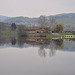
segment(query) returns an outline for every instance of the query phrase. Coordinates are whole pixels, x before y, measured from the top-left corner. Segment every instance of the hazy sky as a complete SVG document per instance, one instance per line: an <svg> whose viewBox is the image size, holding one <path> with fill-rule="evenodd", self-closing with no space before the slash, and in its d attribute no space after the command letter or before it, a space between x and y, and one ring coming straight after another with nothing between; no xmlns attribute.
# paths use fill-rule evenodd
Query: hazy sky
<svg viewBox="0 0 75 75"><path fill-rule="evenodd" d="M75 13L75 0L0 0L0 15L11 16L18 16L33 17L39 17L41 15L46 15L46 16L54 14L67 13Z"/></svg>

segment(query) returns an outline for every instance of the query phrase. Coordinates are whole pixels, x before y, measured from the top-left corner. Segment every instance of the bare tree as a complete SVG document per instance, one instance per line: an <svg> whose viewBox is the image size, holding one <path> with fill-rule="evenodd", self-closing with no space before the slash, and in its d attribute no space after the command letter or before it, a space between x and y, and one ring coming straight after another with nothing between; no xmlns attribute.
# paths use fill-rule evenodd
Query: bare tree
<svg viewBox="0 0 75 75"><path fill-rule="evenodd" d="M27 32L25 30L26 28L27 27L23 25L19 25L18 28L18 35L19 37Z"/></svg>
<svg viewBox="0 0 75 75"><path fill-rule="evenodd" d="M39 56L44 57L45 59L46 55L46 51L45 50L40 48L38 51Z"/></svg>
<svg viewBox="0 0 75 75"><path fill-rule="evenodd" d="M50 30L52 31L57 22L56 21L55 17L54 16L50 16L49 21L50 19Z"/></svg>
<svg viewBox="0 0 75 75"><path fill-rule="evenodd" d="M46 19L47 21L46 16L40 16L38 22L41 26L46 26Z"/></svg>

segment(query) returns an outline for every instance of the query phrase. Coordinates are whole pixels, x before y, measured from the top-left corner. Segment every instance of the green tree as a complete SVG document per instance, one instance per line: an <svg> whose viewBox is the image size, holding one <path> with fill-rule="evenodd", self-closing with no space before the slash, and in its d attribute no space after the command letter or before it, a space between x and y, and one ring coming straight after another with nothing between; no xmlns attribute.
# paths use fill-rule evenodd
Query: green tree
<svg viewBox="0 0 75 75"><path fill-rule="evenodd" d="M54 27L54 31L58 33L62 33L64 30L64 23L60 23L56 24L56 26Z"/></svg>
<svg viewBox="0 0 75 75"><path fill-rule="evenodd" d="M16 30L16 24L14 23L11 24L11 29L14 30Z"/></svg>

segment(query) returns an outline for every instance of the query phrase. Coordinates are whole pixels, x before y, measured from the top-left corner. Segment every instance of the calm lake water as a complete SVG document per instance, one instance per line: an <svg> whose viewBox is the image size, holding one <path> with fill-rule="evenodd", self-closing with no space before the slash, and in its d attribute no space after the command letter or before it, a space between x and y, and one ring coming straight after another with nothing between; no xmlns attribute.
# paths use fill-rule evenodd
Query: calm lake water
<svg viewBox="0 0 75 75"><path fill-rule="evenodd" d="M75 75L75 39L63 39L65 40L59 39L31 39L23 38L17 39L13 38L10 40L2 40L1 38L0 43L0 75Z"/></svg>

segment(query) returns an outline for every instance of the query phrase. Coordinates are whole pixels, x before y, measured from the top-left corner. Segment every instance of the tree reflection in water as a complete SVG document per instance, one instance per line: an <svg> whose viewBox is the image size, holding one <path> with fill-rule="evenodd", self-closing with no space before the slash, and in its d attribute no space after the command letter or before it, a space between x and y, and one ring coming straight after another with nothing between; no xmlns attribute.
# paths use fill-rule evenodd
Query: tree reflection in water
<svg viewBox="0 0 75 75"><path fill-rule="evenodd" d="M50 54L49 52L50 57L55 55L56 52L54 44L51 38L50 43Z"/></svg>
<svg viewBox="0 0 75 75"><path fill-rule="evenodd" d="M50 56L55 56L56 50L59 49L63 49L64 48L63 44L63 40L61 39L54 39L56 40L51 40L50 45Z"/></svg>
<svg viewBox="0 0 75 75"><path fill-rule="evenodd" d="M45 50L43 44L38 51L38 54L42 57L46 57L47 55L45 54L47 54Z"/></svg>
<svg viewBox="0 0 75 75"><path fill-rule="evenodd" d="M12 45L15 45L16 43L16 38L14 37L10 39L12 40L11 41Z"/></svg>
<svg viewBox="0 0 75 75"><path fill-rule="evenodd" d="M0 45L10 43L11 41L11 44L15 46L17 42L17 46L23 48L26 43L28 48L29 47L31 46L29 45L34 46L40 47L39 48L38 52L39 56L44 57L44 58L47 57L47 48L49 51L49 56L52 57L50 56L55 56L57 48L58 49L64 49L63 40L61 39L44 39L46 38L42 39L41 37L37 37L33 38L34 37L28 37L26 32L25 36L21 35L21 32L18 32L18 36L17 39L14 35L16 34L12 33L14 34L12 38L12 35L10 38L10 35L8 39L4 38L6 37L1 36L0 39ZM20 28L20 27L19 26L19 28ZM23 27L22 28L23 30ZM23 33L23 32L22 31L22 33Z"/></svg>
<svg viewBox="0 0 75 75"><path fill-rule="evenodd" d="M38 56L45 57L43 58L47 57L47 48L49 51L49 56L52 57L50 56L55 56L56 52L56 50L64 50L64 48L65 42L64 43L63 39L47 39L47 37L44 37L44 40L43 37L37 36L36 37L32 34L29 34L28 36L27 29L25 26L21 25L18 26L17 30L12 29L11 30L10 24L8 29L8 26L7 28L5 24L4 28L2 24L0 27L0 46L4 45L3 46L5 45L3 44L8 44L9 46L10 43L16 47L22 47L20 48L26 47L25 44L27 44L27 47L30 47L30 45L36 47L34 46L39 47L38 54L40 55ZM75 37L74 39L66 39L65 41L75 41ZM7 30L8 32L9 33L6 32ZM73 47L75 47L75 46L72 46ZM17 46L16 44L17 42ZM72 45L74 45L73 43ZM71 44L70 46L71 48ZM16 32L17 31L17 34Z"/></svg>
<svg viewBox="0 0 75 75"><path fill-rule="evenodd" d="M38 49L38 54L42 57L46 57L47 55L46 47L47 49L49 46L50 51L49 49L49 53L50 57L55 55L56 52L54 44L52 40L52 39L48 40L45 40L49 43L47 45L46 42L43 46L42 44L39 50ZM50 46L49 44L50 42Z"/></svg>
<svg viewBox="0 0 75 75"><path fill-rule="evenodd" d="M49 54L50 57L55 56L57 48L58 49L63 49L64 48L63 41L62 39L53 39L55 40L51 39L50 40L46 40L46 42L42 45L40 45L40 49L38 50L38 54L42 57L46 57L47 55L47 53L46 48L50 49Z"/></svg>
<svg viewBox="0 0 75 75"><path fill-rule="evenodd" d="M56 49L64 49L63 39L55 39L57 40L53 40L55 48Z"/></svg>

